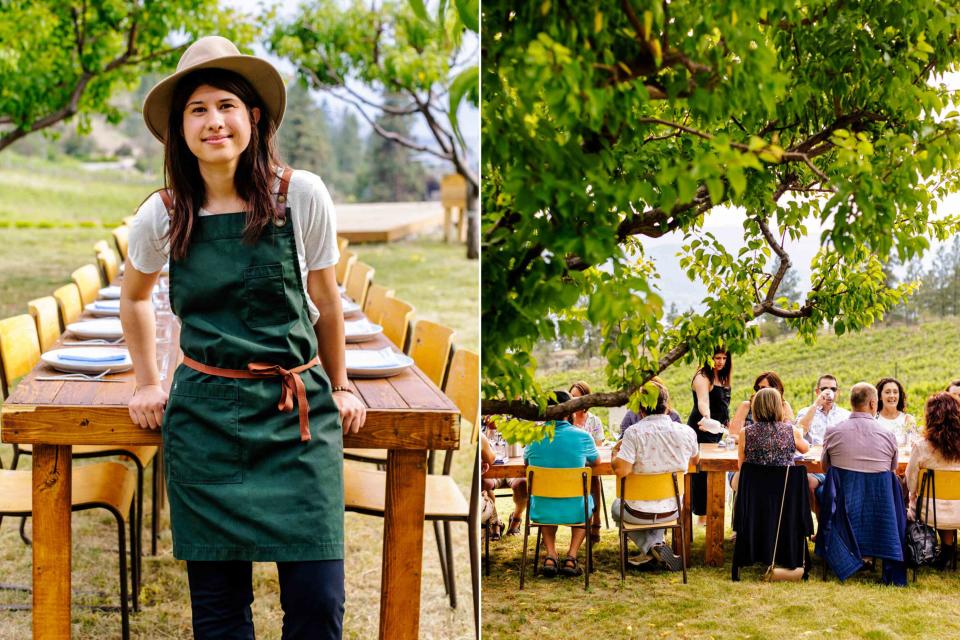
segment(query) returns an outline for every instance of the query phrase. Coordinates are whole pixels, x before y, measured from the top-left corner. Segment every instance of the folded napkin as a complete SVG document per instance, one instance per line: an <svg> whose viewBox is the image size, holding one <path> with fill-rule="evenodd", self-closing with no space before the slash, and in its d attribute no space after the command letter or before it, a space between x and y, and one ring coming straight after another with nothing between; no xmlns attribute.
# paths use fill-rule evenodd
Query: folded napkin
<svg viewBox="0 0 960 640"><path fill-rule="evenodd" d="M57 359L61 361L93 363L117 363L124 362L127 358L126 354L122 353L107 355L98 355L100 356L65 353L61 353L57 355Z"/></svg>
<svg viewBox="0 0 960 640"><path fill-rule="evenodd" d="M401 366L406 363L389 347L377 351L369 350L346 350L346 366L350 369L371 369L390 368Z"/></svg>
<svg viewBox="0 0 960 640"><path fill-rule="evenodd" d="M98 300L94 302L94 307L98 309L113 310L119 310L120 304L120 300Z"/></svg>
<svg viewBox="0 0 960 640"><path fill-rule="evenodd" d="M356 321L347 321L344 323L345 333L348 335L363 335L371 333L375 330L373 324L368 319L364 318Z"/></svg>

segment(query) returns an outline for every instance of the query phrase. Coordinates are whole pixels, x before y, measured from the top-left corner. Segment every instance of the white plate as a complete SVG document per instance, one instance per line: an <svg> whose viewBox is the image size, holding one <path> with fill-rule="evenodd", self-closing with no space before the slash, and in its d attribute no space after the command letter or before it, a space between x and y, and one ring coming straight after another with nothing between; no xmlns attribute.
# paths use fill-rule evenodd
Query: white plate
<svg viewBox="0 0 960 640"><path fill-rule="evenodd" d="M121 287L116 285L112 285L99 290L99 294L100 298L105 299L119 299L121 294Z"/></svg>
<svg viewBox="0 0 960 640"><path fill-rule="evenodd" d="M42 354L41 359L50 366L60 371L71 373L77 372L98 374L106 370L115 373L129 370L133 366L127 349L119 347L71 347L73 348L54 349ZM91 361L66 360L63 356L69 356L90 358ZM108 358L114 358L121 355L123 359L114 359L107 361L93 361Z"/></svg>
<svg viewBox="0 0 960 640"><path fill-rule="evenodd" d="M341 300L343 314L345 318L354 316L361 313L361 309L360 305L355 302L348 300L345 299Z"/></svg>
<svg viewBox="0 0 960 640"><path fill-rule="evenodd" d="M357 378L382 378L396 375L413 365L413 360L408 356L398 353L389 347L379 350L346 350L346 366L348 377Z"/></svg>
<svg viewBox="0 0 960 640"><path fill-rule="evenodd" d="M80 339L96 339L115 340L123 337L122 327L119 318L103 318L101 319L91 320L74 323L68 325L67 330Z"/></svg>
<svg viewBox="0 0 960 640"><path fill-rule="evenodd" d="M367 341L375 338L382 333L382 326L370 322L365 318L353 321L344 322L345 334L346 343L355 343Z"/></svg>
<svg viewBox="0 0 960 640"><path fill-rule="evenodd" d="M99 300L85 306L85 310L90 313L97 316L112 316L117 317L120 315L119 300Z"/></svg>

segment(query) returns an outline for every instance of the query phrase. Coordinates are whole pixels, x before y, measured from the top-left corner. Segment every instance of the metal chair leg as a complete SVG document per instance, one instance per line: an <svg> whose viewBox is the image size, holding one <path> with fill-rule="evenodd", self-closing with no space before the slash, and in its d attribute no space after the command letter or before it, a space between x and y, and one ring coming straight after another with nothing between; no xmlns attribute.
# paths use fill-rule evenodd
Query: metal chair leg
<svg viewBox="0 0 960 640"><path fill-rule="evenodd" d="M475 638L479 640L480 636L480 548L477 518L467 522L468 543L470 556L471 582L473 601L475 629Z"/></svg>
<svg viewBox="0 0 960 640"><path fill-rule="evenodd" d="M527 548L529 532L529 522L526 522L524 528L524 534L522 552L520 572L520 590L523 590L524 584Z"/></svg>
<svg viewBox="0 0 960 640"><path fill-rule="evenodd" d="M444 586L445 594L450 594L450 589L449 584L448 569L444 552L444 540L439 521L433 521L433 525L439 560Z"/></svg>
<svg viewBox="0 0 960 640"><path fill-rule="evenodd" d="M443 521L443 528L446 552L446 566L449 585L449 596L451 608L457 608L457 599L455 577L455 570L453 558L453 549L450 525L450 521Z"/></svg>
<svg viewBox="0 0 960 640"><path fill-rule="evenodd" d="M33 544L31 540L25 533L26 516L22 516L20 521L19 534L24 543L29 546Z"/></svg>

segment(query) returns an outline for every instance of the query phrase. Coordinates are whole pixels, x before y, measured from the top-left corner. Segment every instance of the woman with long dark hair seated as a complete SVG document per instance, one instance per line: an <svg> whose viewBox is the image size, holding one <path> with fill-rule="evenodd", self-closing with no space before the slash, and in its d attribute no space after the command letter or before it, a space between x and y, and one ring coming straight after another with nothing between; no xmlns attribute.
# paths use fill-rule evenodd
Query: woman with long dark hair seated
<svg viewBox="0 0 960 640"><path fill-rule="evenodd" d="M765 371L756 378L753 387L755 393L764 388L775 388L780 394L782 399L783 413L783 421L794 422L794 413L790 405L785 398L785 389L781 379L774 371ZM729 434L736 438L745 426L752 424L754 420L751 409L752 396L747 400L741 402L729 424Z"/></svg>

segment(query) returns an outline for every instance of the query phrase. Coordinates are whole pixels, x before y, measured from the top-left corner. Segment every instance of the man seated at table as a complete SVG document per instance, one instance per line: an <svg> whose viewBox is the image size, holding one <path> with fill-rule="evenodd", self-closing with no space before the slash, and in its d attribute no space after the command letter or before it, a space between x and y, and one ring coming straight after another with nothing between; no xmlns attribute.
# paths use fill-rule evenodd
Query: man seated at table
<svg viewBox="0 0 960 640"><path fill-rule="evenodd" d="M669 417L669 395L665 386L657 384L658 396L655 404L649 411L641 410L645 417L625 431L622 438L612 450L612 466L618 480L632 473L644 473L685 472L689 466L700 461L696 433L684 424L675 422ZM629 531L626 536L638 546L642 554L639 560L631 562L632 566L647 565L655 560L673 572L681 569L681 560L665 542L665 529ZM671 498L651 501L628 501L623 504L623 521L629 524L646 524L672 520L678 517L675 499ZM616 498L611 506L612 518L620 524L621 510L621 498Z"/></svg>
<svg viewBox="0 0 960 640"><path fill-rule="evenodd" d="M572 468L588 466L595 467L599 462L599 455L592 436L569 423L569 415L554 421L554 436L552 440L545 438L527 446L524 452L525 463L530 466L553 468ZM583 573L576 558L585 537L586 531L584 527L572 527L571 540L567 555L562 564L559 564L556 548L557 526L541 526L542 536L546 550L542 570L543 577L552 577L559 573L569 576L577 576ZM583 498L540 498L531 496L529 518L535 522L561 524L584 521ZM548 406L560 404L572 398L566 391L555 391L556 398L549 401ZM588 493L588 515L592 515L594 507L593 498Z"/></svg>
<svg viewBox="0 0 960 640"><path fill-rule="evenodd" d="M898 447L895 435L876 420L878 397L875 386L866 382L860 382L853 386L850 393L850 402L853 410L848 419L828 428L824 437L821 461L824 473L832 466L847 470L869 473L876 473L889 470L896 473L898 466Z"/></svg>
<svg viewBox="0 0 960 640"><path fill-rule="evenodd" d="M836 405L836 400L839 389L838 381L833 375L826 373L820 376L814 389L815 399L814 404L800 410L797 415L797 424L802 430L804 434L804 439L813 445L822 445L824 436L827 428L836 425L850 417L850 412ZM811 496L811 506L816 510L817 500L812 498L825 479L825 473L809 473L808 480Z"/></svg>
<svg viewBox="0 0 960 640"><path fill-rule="evenodd" d="M950 382L945 389L945 391L960 401L960 379L957 379Z"/></svg>

